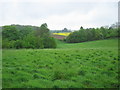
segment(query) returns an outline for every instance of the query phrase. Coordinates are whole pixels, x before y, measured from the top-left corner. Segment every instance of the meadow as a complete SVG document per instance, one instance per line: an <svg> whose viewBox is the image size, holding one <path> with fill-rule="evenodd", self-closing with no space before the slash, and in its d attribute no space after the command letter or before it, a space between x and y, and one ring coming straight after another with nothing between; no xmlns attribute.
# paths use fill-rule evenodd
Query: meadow
<svg viewBox="0 0 120 90"><path fill-rule="evenodd" d="M119 86L118 79L119 78L118 73L120 73L118 70L118 62L120 59L120 57L118 57L118 39L108 39L106 40L100 40L87 42L70 44L59 41L56 41L58 45L56 49L3 49L2 52L3 75L2 81L3 88L116 88Z"/></svg>

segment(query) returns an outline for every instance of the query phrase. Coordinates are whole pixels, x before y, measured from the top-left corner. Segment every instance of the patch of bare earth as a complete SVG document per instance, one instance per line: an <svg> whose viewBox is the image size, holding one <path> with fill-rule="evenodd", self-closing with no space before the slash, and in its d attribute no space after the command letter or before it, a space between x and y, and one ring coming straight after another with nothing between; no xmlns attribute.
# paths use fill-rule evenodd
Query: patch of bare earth
<svg viewBox="0 0 120 90"><path fill-rule="evenodd" d="M61 40L62 40L66 38L66 36L58 35L54 35L50 36Z"/></svg>

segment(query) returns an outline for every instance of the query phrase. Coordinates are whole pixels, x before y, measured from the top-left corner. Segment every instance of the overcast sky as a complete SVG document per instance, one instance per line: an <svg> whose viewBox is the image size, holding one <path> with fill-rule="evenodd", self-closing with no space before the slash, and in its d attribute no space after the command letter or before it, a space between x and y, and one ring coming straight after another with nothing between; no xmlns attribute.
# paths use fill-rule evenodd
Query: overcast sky
<svg viewBox="0 0 120 90"><path fill-rule="evenodd" d="M82 26L85 28L99 27L107 25L110 25L118 21L118 1L120 0L0 0L0 26L5 25L15 24L26 25L40 26L42 23L46 23L48 24L48 28L52 30L60 30L66 27L67 28L73 30L77 30Z"/></svg>

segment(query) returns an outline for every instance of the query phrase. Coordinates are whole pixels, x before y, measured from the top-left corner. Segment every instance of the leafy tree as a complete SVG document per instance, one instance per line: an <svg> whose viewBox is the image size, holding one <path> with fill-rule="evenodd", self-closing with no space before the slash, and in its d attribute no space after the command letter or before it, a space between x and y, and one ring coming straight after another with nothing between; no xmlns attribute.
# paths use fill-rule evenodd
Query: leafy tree
<svg viewBox="0 0 120 90"><path fill-rule="evenodd" d="M81 35L77 33L79 33L79 31L76 31L72 33L66 38L66 42L72 43L76 43L79 42L80 36Z"/></svg>
<svg viewBox="0 0 120 90"><path fill-rule="evenodd" d="M80 30L83 30L83 27L81 25Z"/></svg>
<svg viewBox="0 0 120 90"><path fill-rule="evenodd" d="M2 29L2 33L3 39L6 38L8 38L10 40L18 40L19 38L19 33L15 26L3 26Z"/></svg>
<svg viewBox="0 0 120 90"><path fill-rule="evenodd" d="M39 48L43 49L44 48L43 39L41 38L36 37L35 40L35 48Z"/></svg>
<svg viewBox="0 0 120 90"><path fill-rule="evenodd" d="M43 42L44 49L45 48L56 48L56 43L53 37L52 39L50 36L50 32L48 28L47 29L47 24L45 23L41 25L39 29L39 30L36 31L36 35L39 39L40 37L42 41L43 39L42 43Z"/></svg>
<svg viewBox="0 0 120 90"><path fill-rule="evenodd" d="M66 42L71 43L75 43L88 41L99 40L109 38L119 37L120 33L119 35L120 32L120 29L118 28L119 29L115 28L111 28L107 29L109 28L104 28L104 27L93 29L95 28L84 29L82 26L79 31L75 31L68 36L67 35Z"/></svg>
<svg viewBox="0 0 120 90"><path fill-rule="evenodd" d="M26 36L31 32L33 32L32 28L28 26L25 27L25 25L23 28L19 30L20 38L21 39L22 39Z"/></svg>
<svg viewBox="0 0 120 90"><path fill-rule="evenodd" d="M87 41L91 41L94 40L94 37L91 29L87 29L86 31L87 37Z"/></svg>
<svg viewBox="0 0 120 90"><path fill-rule="evenodd" d="M23 44L21 40L16 40L14 43L14 47L17 49L23 48Z"/></svg>
<svg viewBox="0 0 120 90"><path fill-rule="evenodd" d="M32 34L34 33L32 33L28 34L25 38L24 36L23 43L23 47L26 48L35 48L35 39L36 39L34 35Z"/></svg>
<svg viewBox="0 0 120 90"><path fill-rule="evenodd" d="M9 41L8 39L4 39L3 41L2 39L2 48L15 48L14 45L14 41Z"/></svg>
<svg viewBox="0 0 120 90"><path fill-rule="evenodd" d="M87 40L87 35L86 30L84 30L83 28L79 30L80 38L80 42L88 41Z"/></svg>
<svg viewBox="0 0 120 90"><path fill-rule="evenodd" d="M8 39L4 39L3 41L2 39L2 48L10 48L9 41Z"/></svg>
<svg viewBox="0 0 120 90"><path fill-rule="evenodd" d="M44 49L45 48L56 48L56 46L57 46L54 38L52 37L45 37L47 38L43 38Z"/></svg>
<svg viewBox="0 0 120 90"><path fill-rule="evenodd" d="M100 28L100 29L103 35L104 40L106 37L107 39L107 33L108 35L107 29L106 29L103 27Z"/></svg>
<svg viewBox="0 0 120 90"><path fill-rule="evenodd" d="M36 36L41 37L46 37L50 36L50 33L48 27L47 29L47 24L45 23L41 25L39 29L39 30L36 31Z"/></svg>
<svg viewBox="0 0 120 90"><path fill-rule="evenodd" d="M103 39L103 35L101 31L97 28L95 31L95 40L98 40Z"/></svg>

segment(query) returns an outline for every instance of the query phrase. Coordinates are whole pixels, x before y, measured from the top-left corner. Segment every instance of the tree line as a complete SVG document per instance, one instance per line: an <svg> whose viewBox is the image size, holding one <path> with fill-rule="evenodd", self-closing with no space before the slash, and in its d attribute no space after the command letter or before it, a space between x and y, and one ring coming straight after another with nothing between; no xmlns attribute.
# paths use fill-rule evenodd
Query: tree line
<svg viewBox="0 0 120 90"><path fill-rule="evenodd" d="M65 40L66 42L71 43L76 43L89 41L98 40L110 38L120 37L120 28L110 28L112 27L108 28L104 28L104 27L94 29L96 28L94 28L84 29L82 26L79 31L75 31L70 34Z"/></svg>
<svg viewBox="0 0 120 90"><path fill-rule="evenodd" d="M28 26L22 25L8 25L2 26L2 48L17 48L15 49L24 48L31 48L35 49L34 48L38 49L41 48L39 49L48 48L56 48L57 46L55 39L52 37L51 36L51 32L48 28L46 23L43 24L39 27L27 25ZM105 39L110 38L120 37L120 28L111 28L113 27L105 28L103 27L99 28L95 28L97 29L93 28L85 29L82 27L81 26L80 30L72 32L71 33L65 40L67 43L77 43L89 41ZM66 31L66 29L63 30Z"/></svg>
<svg viewBox="0 0 120 90"><path fill-rule="evenodd" d="M39 48L56 48L57 45L54 38L50 36L50 30L48 28L46 23L42 24L40 27L32 26L26 26L22 25L24 26L18 25L7 25L2 27L2 48L17 48L15 49L24 48L34 48L32 49Z"/></svg>

